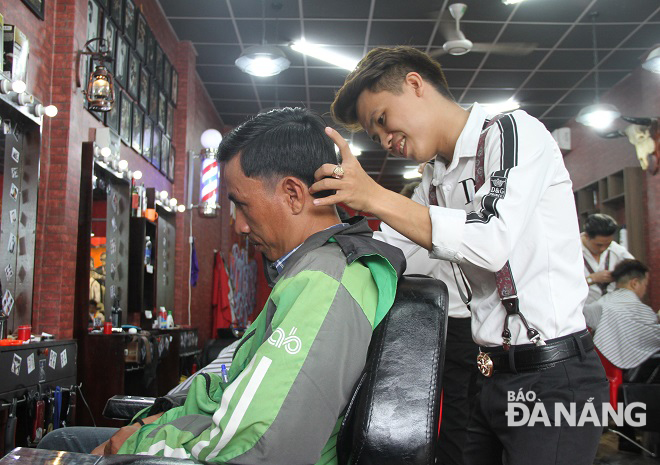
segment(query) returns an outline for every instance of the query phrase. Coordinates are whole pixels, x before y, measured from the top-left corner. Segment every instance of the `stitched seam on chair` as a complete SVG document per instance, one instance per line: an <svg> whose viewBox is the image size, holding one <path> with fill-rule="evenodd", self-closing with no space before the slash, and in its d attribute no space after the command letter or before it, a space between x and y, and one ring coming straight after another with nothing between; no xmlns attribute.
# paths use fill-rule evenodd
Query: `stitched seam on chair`
<svg viewBox="0 0 660 465"><path fill-rule="evenodd" d="M371 386L375 377L382 358L383 344L379 344L379 349L377 355L374 359L374 366L371 371L369 382L366 386ZM367 389L367 402L370 407L367 416L366 428L369 429L371 425L373 406L373 402L371 402L372 396ZM361 441L360 447L355 456L355 465L359 465L359 460L365 444L365 441ZM387 318L380 323L385 325L382 329L382 338L385 338L389 324L391 318Z"/></svg>
<svg viewBox="0 0 660 465"><path fill-rule="evenodd" d="M435 429L437 425L431 425L433 423L434 411L434 402L437 384L438 372L439 371L435 370L431 380L430 390L429 388L430 399L427 417L427 444L431 444L431 441L435 441L434 434L435 436ZM439 333L436 333L436 342L433 357L433 366L437 365L439 358L439 347L441 338L439 337ZM430 464L434 462L429 461L426 463ZM433 430L430 428L433 426Z"/></svg>

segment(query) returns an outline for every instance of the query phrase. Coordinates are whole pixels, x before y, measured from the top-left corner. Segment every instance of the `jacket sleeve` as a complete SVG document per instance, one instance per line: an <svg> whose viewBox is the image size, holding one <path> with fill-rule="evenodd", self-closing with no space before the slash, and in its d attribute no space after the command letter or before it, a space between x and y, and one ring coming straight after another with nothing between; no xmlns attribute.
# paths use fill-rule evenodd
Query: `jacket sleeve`
<svg viewBox="0 0 660 465"><path fill-rule="evenodd" d="M491 127L486 138L485 155L485 182L476 194L476 199L481 199L479 209L470 213L458 209L430 206L430 214L432 225L433 257L460 263L465 261L494 272L500 270L506 262L514 245L523 232L539 204L542 197L554 181L558 169L562 164L561 154L550 134L540 122L528 117L517 118L508 113L495 125Z"/></svg>
<svg viewBox="0 0 660 465"><path fill-rule="evenodd" d="M156 424L143 427L124 444L121 453L136 453L177 457L191 457L205 462L237 464L310 464L318 461L332 434L364 365L372 331L370 320L375 312L377 290L369 271L357 261L346 269L361 267L356 272L362 282L355 286L361 293L324 273L316 271L304 271L285 281L279 282L271 295L269 304L278 308L272 321L272 333L258 348L247 366L227 385L221 387L212 375L193 383L185 406L168 411ZM216 407L214 411L208 411L207 398L214 399Z"/></svg>

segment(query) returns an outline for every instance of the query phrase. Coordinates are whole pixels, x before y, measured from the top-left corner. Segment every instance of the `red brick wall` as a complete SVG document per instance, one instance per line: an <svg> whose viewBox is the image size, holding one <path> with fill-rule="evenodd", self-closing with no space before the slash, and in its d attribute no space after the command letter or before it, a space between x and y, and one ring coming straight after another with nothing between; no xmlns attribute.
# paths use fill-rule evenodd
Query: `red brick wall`
<svg viewBox="0 0 660 465"><path fill-rule="evenodd" d="M25 32L31 44L28 74L28 91L44 103L57 105L60 113L53 119L45 118L42 134L37 240L35 255L35 278L33 320L33 332L47 331L61 338L73 337L75 265L80 173L80 153L83 142L93 140L95 128L103 125L83 108L84 95L76 85L76 58L86 39L86 22L87 4L86 0L59 0L46 2L45 21L41 21L20 1L4 2L0 10L8 24L15 24ZM180 42L167 21L157 0L137 0L136 5L142 10L153 33L179 74L179 98L173 140L177 155L174 184L169 181L138 154L122 143L120 152L122 158L128 161L130 170L142 170L145 186L167 191L180 202L184 202L187 180L187 150L200 151L199 134L209 127L222 129L223 125L195 70L195 53L190 43ZM210 336L210 314L212 253L228 235L221 232L229 225L227 218L199 219L195 210L193 217L193 234L196 238L201 270L200 281L192 296L192 325L200 328L201 344ZM177 220L176 266L178 284L175 289L175 322L187 324L188 241L189 215L178 214Z"/></svg>
<svg viewBox="0 0 660 465"><path fill-rule="evenodd" d="M581 188L603 177L629 166L639 166L634 148L626 138L612 139L604 139L598 136L590 129L576 123L571 123L572 149L564 159L573 181L574 188ZM603 96L602 102L615 104L623 115L633 116L656 117L660 116L660 80L658 75L638 68ZM660 253L660 217L658 213L660 206L660 175L652 176L646 173L645 178L646 199L645 206L646 218L647 264L651 269L651 280L649 288L649 296L652 307L657 311L660 307ZM622 128L627 124L620 120L615 127Z"/></svg>

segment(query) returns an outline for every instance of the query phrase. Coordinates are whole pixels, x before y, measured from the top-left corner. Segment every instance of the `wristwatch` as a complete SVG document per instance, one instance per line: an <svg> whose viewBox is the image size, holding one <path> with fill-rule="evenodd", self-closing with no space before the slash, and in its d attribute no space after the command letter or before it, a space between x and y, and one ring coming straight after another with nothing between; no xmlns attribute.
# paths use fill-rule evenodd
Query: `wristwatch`
<svg viewBox="0 0 660 465"><path fill-rule="evenodd" d="M586 279L588 285L593 285L594 283L593 278L591 276L587 276Z"/></svg>

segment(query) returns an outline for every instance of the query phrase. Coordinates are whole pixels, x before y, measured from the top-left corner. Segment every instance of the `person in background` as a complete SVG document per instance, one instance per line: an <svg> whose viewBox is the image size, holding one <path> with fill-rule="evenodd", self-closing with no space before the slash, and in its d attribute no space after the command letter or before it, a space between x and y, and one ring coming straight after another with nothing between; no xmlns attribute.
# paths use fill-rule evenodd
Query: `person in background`
<svg viewBox="0 0 660 465"><path fill-rule="evenodd" d="M584 271L587 283L589 287L589 292L586 303L591 303L614 289L615 285L611 272L619 262L625 259L634 259L633 255L615 241L614 237L618 229L618 225L612 217L606 214L597 213L588 216L581 235L584 263Z"/></svg>
<svg viewBox="0 0 660 465"><path fill-rule="evenodd" d="M454 101L440 65L415 47L373 48L347 77L331 108L334 119L349 128L361 128L389 154L426 164L420 186L410 200L377 184L362 168L343 137L334 129L326 127L326 133L340 149L343 163L322 165L309 192L336 190L334 195L313 200L320 207L342 202L354 210L370 212L410 241L427 249L430 258L452 262L459 282L468 282L472 290L472 337L481 349L477 361L481 384L469 422L463 457L465 464L551 464L592 465L602 432L599 423L574 427L566 420L553 427L538 423L514 427L507 416L511 391L533 394L547 405L560 405L581 414L588 401L600 406L609 399L604 369L596 353L582 311L588 290L582 271L583 264L571 181L556 143L541 122L520 110L492 117L477 103L467 110Z"/></svg>
<svg viewBox="0 0 660 465"><path fill-rule="evenodd" d="M594 343L603 356L615 366L625 370L640 366L653 355L660 351L660 325L657 314L642 301L646 294L649 284L649 270L642 262L632 259L625 259L617 264L611 274L616 286L614 290L603 296L595 302L586 305L583 310L587 324L594 332Z"/></svg>

